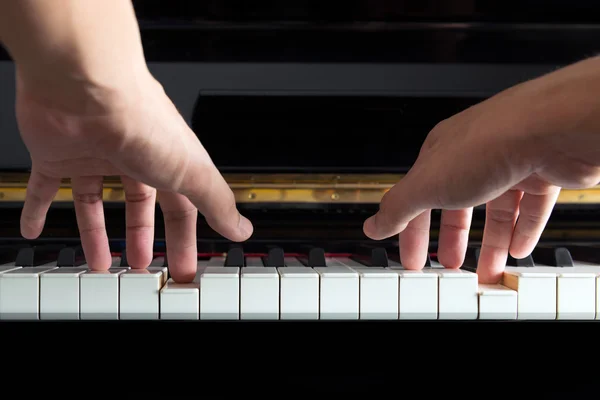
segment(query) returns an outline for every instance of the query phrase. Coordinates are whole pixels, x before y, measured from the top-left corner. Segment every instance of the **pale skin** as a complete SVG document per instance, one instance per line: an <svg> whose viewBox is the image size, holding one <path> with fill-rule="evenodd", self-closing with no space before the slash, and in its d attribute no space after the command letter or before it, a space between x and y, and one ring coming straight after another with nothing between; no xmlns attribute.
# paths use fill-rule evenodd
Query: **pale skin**
<svg viewBox="0 0 600 400"><path fill-rule="evenodd" d="M78 227L89 267L96 270L108 269L110 260L101 193L103 176L121 175L126 194L126 206L128 258L133 268L145 268L151 260L154 230L154 207L157 199L164 215L171 274L176 281L190 281L196 273L196 224L199 211L215 231L233 241L243 242L253 234L252 223L238 213L233 194L201 143L202 132L192 132L161 87L148 71L132 6L128 0L23 0L0 2L0 39L15 61L17 72L17 116L20 132L32 158L32 170L21 220L21 233L30 240L41 236L47 212L62 178L72 179ZM384 196L379 212L364 223L365 234L375 240L400 235L402 261L407 269L422 269L428 247L430 209L443 209L438 253L439 261L448 268L458 268L464 260L473 206L487 203L487 215L478 273L480 282L499 282L508 253L520 259L536 246L561 188L588 188L600 182L600 58L591 58L507 90L438 124L427 137L418 159L406 177Z"/></svg>

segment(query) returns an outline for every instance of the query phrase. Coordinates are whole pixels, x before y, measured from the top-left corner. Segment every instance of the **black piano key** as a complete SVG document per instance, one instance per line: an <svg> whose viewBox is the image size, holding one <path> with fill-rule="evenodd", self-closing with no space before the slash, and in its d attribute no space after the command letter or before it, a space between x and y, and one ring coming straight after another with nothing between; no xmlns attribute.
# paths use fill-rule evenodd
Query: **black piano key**
<svg viewBox="0 0 600 400"><path fill-rule="evenodd" d="M388 268L389 266L389 261L386 249L381 247L376 248L372 249L371 256L371 266Z"/></svg>
<svg viewBox="0 0 600 400"><path fill-rule="evenodd" d="M567 247L574 263L580 262L594 264L600 266L600 247L593 246L579 245L570 245L565 247Z"/></svg>
<svg viewBox="0 0 600 400"><path fill-rule="evenodd" d="M52 244L48 245L39 245L33 246L33 266L40 266L49 263L53 262L57 262L60 251L66 247L66 245L59 245Z"/></svg>
<svg viewBox="0 0 600 400"><path fill-rule="evenodd" d="M461 268L462 269L472 272L476 272L479 259L480 249L479 247L468 246L465 255L465 259Z"/></svg>
<svg viewBox="0 0 600 400"><path fill-rule="evenodd" d="M242 247L238 246L232 246L228 251L225 259L224 266L227 267L240 267L240 268L245 266L245 257L244 252Z"/></svg>
<svg viewBox="0 0 600 400"><path fill-rule="evenodd" d="M284 250L278 247L272 247L268 252L267 256L263 260L264 265L267 267L285 267L284 255Z"/></svg>
<svg viewBox="0 0 600 400"><path fill-rule="evenodd" d="M360 263L366 266L373 267L389 267L389 261L386 249L382 247L363 244L357 247L350 258L355 261Z"/></svg>
<svg viewBox="0 0 600 400"><path fill-rule="evenodd" d="M120 267L129 267L127 256L126 248L123 248L121 252Z"/></svg>
<svg viewBox="0 0 600 400"><path fill-rule="evenodd" d="M301 246L300 249L302 256L297 257L300 262L308 267L326 267L327 263L325 260L325 250L320 247L308 246Z"/></svg>
<svg viewBox="0 0 600 400"><path fill-rule="evenodd" d="M314 248L310 250L308 258L308 265L311 267L324 267L326 266L326 262L324 249L320 248Z"/></svg>
<svg viewBox="0 0 600 400"><path fill-rule="evenodd" d="M387 255L389 260L394 261L394 262L399 264L402 265L400 252L399 247L394 247L390 249L388 250L390 251L386 251Z"/></svg>
<svg viewBox="0 0 600 400"><path fill-rule="evenodd" d="M25 267L33 267L34 265L34 249L31 247L26 247L21 249L20 249L17 255L15 260L15 264L16 266Z"/></svg>
<svg viewBox="0 0 600 400"><path fill-rule="evenodd" d="M541 264L558 267L573 267L574 265L573 260L571 254L567 248L563 247L558 247L538 246L532 251L532 256L536 263Z"/></svg>
<svg viewBox="0 0 600 400"><path fill-rule="evenodd" d="M298 257L298 260L308 267L327 267L325 256L325 252L323 248L308 246L310 247L304 247L305 252L305 256Z"/></svg>
<svg viewBox="0 0 600 400"><path fill-rule="evenodd" d="M507 264L508 266L517 267L534 267L535 265L534 260L531 254L525 257L520 259L516 259L509 254L507 260Z"/></svg>
<svg viewBox="0 0 600 400"><path fill-rule="evenodd" d="M5 246L0 246L0 265L5 264L12 263L16 261L20 248L16 246L10 245L3 245Z"/></svg>
<svg viewBox="0 0 600 400"><path fill-rule="evenodd" d="M425 263L424 267L426 268L430 268L432 267L431 256L429 252L427 252L426 257Z"/></svg>
<svg viewBox="0 0 600 400"><path fill-rule="evenodd" d="M85 264L85 258L82 247L67 247L62 249L61 249L58 255L57 262L57 267L76 267Z"/></svg>

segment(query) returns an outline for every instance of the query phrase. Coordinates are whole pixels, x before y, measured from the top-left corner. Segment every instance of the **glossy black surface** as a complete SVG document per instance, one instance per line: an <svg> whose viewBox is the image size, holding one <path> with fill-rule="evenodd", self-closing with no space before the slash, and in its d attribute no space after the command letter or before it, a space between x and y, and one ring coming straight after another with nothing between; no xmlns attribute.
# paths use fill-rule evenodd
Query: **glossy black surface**
<svg viewBox="0 0 600 400"><path fill-rule="evenodd" d="M567 1L552 0L500 1L454 0L450 1L416 0L392 1L388 0L336 1L297 0L289 1L176 1L144 0L133 2L141 28L146 57L149 61L272 62L386 62L548 63L565 64L600 52L600 3L588 0Z"/></svg>
<svg viewBox="0 0 600 400"><path fill-rule="evenodd" d="M216 165L228 171L263 171L270 170L374 172L379 171L406 172L409 166L415 161L425 137L438 122L455 114L478 102L481 98L397 96L322 96L316 95L288 96L200 95L192 121L192 128L198 135ZM377 136L378 140L366 140Z"/></svg>
<svg viewBox="0 0 600 400"><path fill-rule="evenodd" d="M187 21L191 22L206 21L303 21L315 23L326 21L437 21L532 22L582 23L589 22L597 22L599 18L597 14L600 4L594 0L460 0L349 0L255 0L250 2L242 0L211 0L201 1L171 0L166 7L164 0L134 0L133 3L139 19L150 22Z"/></svg>

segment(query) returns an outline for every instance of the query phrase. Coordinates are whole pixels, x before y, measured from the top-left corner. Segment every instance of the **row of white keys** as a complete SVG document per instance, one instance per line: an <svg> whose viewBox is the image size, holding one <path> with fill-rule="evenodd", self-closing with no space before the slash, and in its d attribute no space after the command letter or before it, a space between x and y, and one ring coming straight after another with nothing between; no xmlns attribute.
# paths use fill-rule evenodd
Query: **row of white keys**
<svg viewBox="0 0 600 400"><path fill-rule="evenodd" d="M367 267L351 259L344 258L336 260L357 271L360 279L360 319L387 319L391 318L410 319L476 319L478 315L478 290L477 275L468 271L460 270L444 269L440 264L432 260L432 267L423 269L418 271L406 270L396 265L390 268Z"/></svg>
<svg viewBox="0 0 600 400"><path fill-rule="evenodd" d="M12 269L0 274L0 319L22 320L23 319L39 319L40 307L40 276L49 271L56 269L56 262L41 266Z"/></svg>

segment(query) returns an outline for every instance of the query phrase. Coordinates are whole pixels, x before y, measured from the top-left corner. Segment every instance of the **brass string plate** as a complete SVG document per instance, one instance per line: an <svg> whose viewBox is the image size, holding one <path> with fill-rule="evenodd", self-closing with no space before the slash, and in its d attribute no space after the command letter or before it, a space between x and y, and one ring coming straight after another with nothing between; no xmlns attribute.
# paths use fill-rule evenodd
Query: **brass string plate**
<svg viewBox="0 0 600 400"><path fill-rule="evenodd" d="M399 174L344 174L338 175L326 174L223 174L232 189L238 203L353 203L358 204L379 203L384 194L404 176ZM0 179L0 202L23 202L25 199L28 174L1 174ZM558 199L559 204L600 204L600 185L592 188L580 190L566 189L562 190ZM125 196L119 177L105 178L103 197L104 202L125 202ZM57 202L73 202L71 185L69 180L64 180L55 198Z"/></svg>

